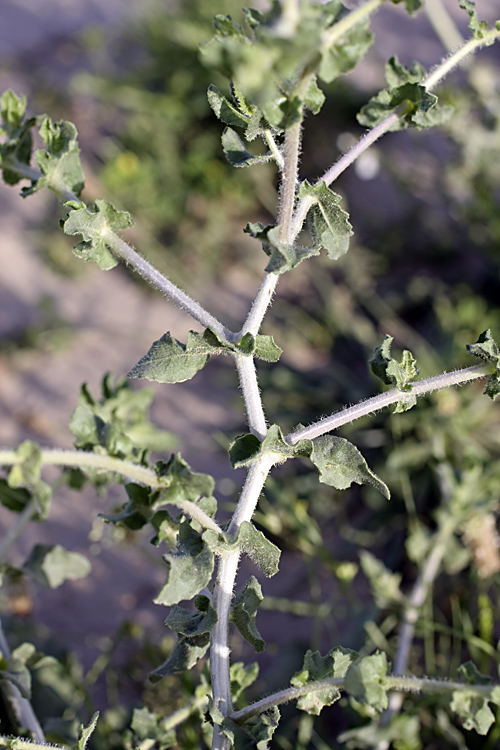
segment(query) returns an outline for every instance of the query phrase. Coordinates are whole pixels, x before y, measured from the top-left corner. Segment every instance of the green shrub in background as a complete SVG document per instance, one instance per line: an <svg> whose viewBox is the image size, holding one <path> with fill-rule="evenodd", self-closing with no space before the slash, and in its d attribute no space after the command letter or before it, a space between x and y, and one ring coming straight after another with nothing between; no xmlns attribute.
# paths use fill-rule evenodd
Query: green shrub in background
<svg viewBox="0 0 500 750"><path fill-rule="evenodd" d="M421 129L444 123L453 113L438 101L433 88L470 52L493 43L500 35L500 21L493 28L478 20L472 2L459 1L469 18L471 38L428 74L419 64L407 69L393 57L386 65L387 88L371 99L358 116L369 132L317 181L297 177L304 112L318 113L325 100L321 88L355 66L370 46L369 16L384 0L370 0L349 13L336 1L323 5L309 2L274 4L268 14L248 10L241 26L226 15L217 15L215 37L203 47L205 63L232 80L228 88L209 86L208 101L225 128L221 141L227 160L236 167L274 162L282 180L276 224L248 223L245 232L260 242L267 257L265 276L241 331L234 333L138 255L118 234L131 225L130 215L99 199L90 208L79 198L83 183L75 128L70 123L25 117L26 101L8 91L2 98L4 179L11 184L27 178L24 196L48 186L66 205L65 234L83 236L74 253L108 271L121 259L188 312L204 329L179 342L166 333L128 374L170 384L191 378L217 353L235 359L251 432L234 440L228 451L233 467L247 467L247 478L228 526L220 524L212 477L193 473L178 454L151 466L148 453L167 448L168 440L147 422L148 394L105 379L101 400L84 388L70 424L77 451L46 450L31 443L0 452L0 464L7 468L1 488L3 504L21 514L2 550L4 557L28 520L47 517L52 489L41 476L44 465L69 467L61 478L75 488L90 480L102 489L122 476L128 500L108 521L132 530L153 526L153 544L166 550L167 579L155 602L170 607L166 622L177 637L176 645L153 672L144 707L134 709L128 732L119 733L127 714L104 716L105 740L97 723L96 741L126 747L200 747L198 720L202 719L204 740L215 748L266 746L271 738L281 747L325 747L327 742L358 748L417 748L443 742L465 748L461 725L480 734L480 747L497 742L493 711L499 702L495 580L500 564L494 517L499 476L494 410L468 389L458 395L448 387L487 377L486 392L492 399L498 394L498 349L489 329L467 347L483 364L442 374L440 355L407 323L404 309L393 311L371 281L376 253L357 247L343 260L353 232L348 216L330 185L384 133L409 127ZM269 428L259 391L254 358L273 363L267 378L285 394L300 372L279 374L280 348L259 329L281 276L301 279L315 263L322 265L316 283L324 308L322 329L312 324L311 348L325 346L325 327L332 327L340 387L326 395L308 428L296 423L312 405L293 398L264 401L268 415L276 404L284 416ZM257 677L256 665L230 664L229 623L260 653L265 645L256 624L257 608L265 600L255 575L234 589L240 555L249 555L268 577L277 572L280 549L275 545L302 552L309 574L311 601L271 599L268 604L290 615L312 614L316 625L330 619L324 656L318 631L288 689L275 691L271 676L264 677L264 698L249 706L245 698ZM24 730L40 744L45 733L30 708L30 673L61 669L25 642L10 655L4 643L3 679L9 693L16 733ZM51 587L89 572L85 559L59 547L34 549L22 572ZM367 346L378 338L371 369L391 390L335 412L333 406L358 377L356 359L342 338ZM488 304L471 295L454 309L438 293L431 294L435 315L448 333L490 323ZM419 380L414 356L407 350L394 359L391 335L379 344L384 319L418 345L428 377ZM358 568L339 533L360 548L359 563L372 594L361 596L352 583ZM353 487L351 503L331 493L354 485L369 486L362 496L367 509L352 523L347 516L361 495ZM344 602L336 591L323 600L318 564L343 587ZM279 705L295 700L304 717L279 727ZM281 326L300 328L300 283ZM299 463L298 478L283 485L268 471L282 462L284 475ZM31 129L37 125L44 143L31 166ZM189 669L198 671L198 684L188 676L167 699L175 675ZM387 453L375 473L364 459L378 446ZM334 286L319 251L340 264L339 278ZM423 276L409 284L409 299L423 300ZM396 413L386 421L369 415L393 403ZM95 717L79 735L77 747L84 747L95 726ZM364 429L354 435L358 446L332 432L352 433L360 418ZM404 273L408 262L395 254L396 243L387 249ZM62 742L60 735L48 721L44 728L51 739ZM394 510L387 502L390 488L400 500ZM22 747L23 740L3 738L2 745ZM418 0L405 0L410 14L420 9ZM312 463L324 488L318 489L316 474L303 473ZM482 177L492 193L495 179ZM60 670L59 684L72 672ZM417 396L426 397L414 410Z"/></svg>

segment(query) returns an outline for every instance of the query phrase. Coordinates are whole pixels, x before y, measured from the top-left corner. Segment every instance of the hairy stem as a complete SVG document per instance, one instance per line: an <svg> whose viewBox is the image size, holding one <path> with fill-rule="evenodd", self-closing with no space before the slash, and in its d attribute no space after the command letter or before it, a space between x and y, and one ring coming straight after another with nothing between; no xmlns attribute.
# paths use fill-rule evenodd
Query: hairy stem
<svg viewBox="0 0 500 750"><path fill-rule="evenodd" d="M227 329L213 316L155 268L129 245L111 230L108 230L101 236L116 254L121 259L130 266L143 278L189 314L192 318L199 322L202 326L210 328L224 340L231 342L234 335Z"/></svg>
<svg viewBox="0 0 500 750"><path fill-rule="evenodd" d="M217 622L211 633L211 642L210 657L212 690L215 707L226 717L232 712L230 673L230 652L228 640L231 604L240 554L240 550L236 550L220 555L212 599L212 605L217 613ZM251 465L236 509L227 532L230 537L236 538L241 524L245 521L250 521L255 510L258 500L274 459L268 456L263 456ZM227 737L221 733L219 726L215 723L212 750L229 750L231 744Z"/></svg>
<svg viewBox="0 0 500 750"><path fill-rule="evenodd" d="M465 689L474 695L481 698L488 698L496 686L479 684L472 685L451 681L429 679L410 676L385 676L380 682L386 690L432 694L447 693ZM300 687L291 687L268 696L242 709L231 713L229 718L238 723L242 723L274 706L280 705L300 698L311 693L323 691L328 688L336 687L340 690L344 689L345 678L332 678L305 684Z"/></svg>
<svg viewBox="0 0 500 750"><path fill-rule="evenodd" d="M262 441L265 437L267 430L267 425L259 390L254 358L236 355L235 359L241 388L245 404L250 431Z"/></svg>
<svg viewBox="0 0 500 750"><path fill-rule="evenodd" d="M324 180L328 186L335 181L353 162L377 140L392 128L399 118L406 110L405 104L401 106L371 130L363 137L331 167L325 172L318 182ZM481 40L473 38L469 40L440 64L423 80L421 85L430 90L444 79L448 73L464 61L468 55L482 47L490 44L500 37L500 29L490 29ZM313 202L309 196L299 202L292 221L292 235L295 239L301 230L307 214Z"/></svg>
<svg viewBox="0 0 500 750"><path fill-rule="evenodd" d="M106 455L96 454L84 451L67 451L55 449L51 450L45 449L41 451L41 465L53 465L61 467L71 467L75 468L101 470L107 472L112 472L132 481L156 489L161 490L165 485L156 473L146 467ZM199 523L205 528L210 529L219 534L223 534L222 530L214 520L193 502L186 500L174 503L169 501L171 505L178 507ZM15 451L5 450L0 450L0 466L13 466L22 463L23 459Z"/></svg>
<svg viewBox="0 0 500 750"><path fill-rule="evenodd" d="M295 431L286 436L286 440L293 445L303 438L313 439L317 437L377 411L394 403L403 402L414 396L421 396L436 390L458 385L488 376L491 372L491 368L483 365L479 365L443 374L418 381L413 384L411 391L403 392L395 388L337 412L309 426Z"/></svg>

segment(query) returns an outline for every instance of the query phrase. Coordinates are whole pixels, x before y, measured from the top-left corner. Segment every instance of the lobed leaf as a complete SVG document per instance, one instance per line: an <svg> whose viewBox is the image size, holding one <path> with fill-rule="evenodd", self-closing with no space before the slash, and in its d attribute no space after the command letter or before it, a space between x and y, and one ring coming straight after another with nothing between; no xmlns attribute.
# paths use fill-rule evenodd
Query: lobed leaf
<svg viewBox="0 0 500 750"><path fill-rule="evenodd" d="M326 183L321 181L312 187L306 179L299 187L298 198L313 197L315 202L308 214L308 218L314 242L313 247L318 250L324 247L330 259L336 260L347 252L349 245L349 239L353 233L352 227L349 221L349 215L338 204L341 198L327 187Z"/></svg>
<svg viewBox="0 0 500 750"><path fill-rule="evenodd" d="M475 344L466 346L468 353L473 355L486 362L493 364L495 368L495 372L490 375L483 393L493 399L500 393L500 354L498 345L491 335L491 330L489 329L481 334Z"/></svg>
<svg viewBox="0 0 500 750"><path fill-rule="evenodd" d="M390 0L395 4L399 4L404 1L406 8L410 15L414 15L423 5L423 0Z"/></svg>
<svg viewBox="0 0 500 750"><path fill-rule="evenodd" d="M193 600L197 611L188 610L176 605L172 606L169 614L165 620L165 624L180 636L172 652L166 661L149 675L151 680L155 682L166 676L183 672L192 668L207 651L210 641L210 633L217 621L217 615L210 602L209 597L199 595Z"/></svg>
<svg viewBox="0 0 500 750"><path fill-rule="evenodd" d="M77 130L73 123L64 121L54 123L49 117L43 117L39 132L45 145L45 149L36 150L34 157L42 175L38 180L33 180L29 188L23 188L22 195L26 196L34 193L45 187L49 188L65 199L68 193L79 196L83 190L85 178L79 155L80 151L77 139Z"/></svg>
<svg viewBox="0 0 500 750"><path fill-rule="evenodd" d="M265 646L265 642L262 638L256 626L255 618L258 608L263 600L262 589L256 578L252 576L247 582L242 590L236 596L234 600L231 612L231 620L236 626L244 638L252 645L256 652L260 652L264 650Z"/></svg>
<svg viewBox="0 0 500 750"><path fill-rule="evenodd" d="M476 39L484 39L488 30L488 24L484 21L479 21L475 8L475 3L470 0L459 0L459 6L467 12L469 16L469 22L468 27L473 33L473 37Z"/></svg>
<svg viewBox="0 0 500 750"><path fill-rule="evenodd" d="M40 520L44 520L48 516L52 494L51 487L41 479L42 461L40 447L31 441L24 441L16 451L16 455L20 457L21 462L13 466L10 471L8 477L8 483L9 487L15 489L24 488L28 490L35 499Z"/></svg>
<svg viewBox="0 0 500 750"><path fill-rule="evenodd" d="M77 204L71 201L67 205L72 209L63 225L64 232L69 235L82 235L84 240L73 248L75 256L86 261L93 260L102 270L109 270L118 264L112 250L110 234L133 226L133 222L128 212L118 210L109 202L102 200L95 200L93 211L88 210L85 204Z"/></svg>
<svg viewBox="0 0 500 750"><path fill-rule="evenodd" d="M403 392L411 393L412 385L410 381L417 376L419 371L414 356L407 350L403 350L401 362L398 363L391 355L391 348L393 337L386 335L384 342L375 349L374 355L369 363L373 373L386 384L395 386L397 389ZM399 401L395 409L395 413L399 413L410 409L416 404L416 396L410 396Z"/></svg>
<svg viewBox="0 0 500 750"><path fill-rule="evenodd" d="M80 553L72 552L65 549L60 545L47 545L37 544L32 550L30 555L23 566L23 570L37 583L47 588L58 588L67 580L76 580L86 577L91 571L91 565L88 559Z"/></svg>
<svg viewBox="0 0 500 750"><path fill-rule="evenodd" d="M24 165L29 166L31 158L33 142L31 131L38 121L34 117L24 119L27 101L25 96L18 97L12 90L6 90L0 98L0 107L2 122L0 129L0 133L8 137L0 146L0 163L4 181L10 185L17 184L23 177L17 165Z"/></svg>
<svg viewBox="0 0 500 750"><path fill-rule="evenodd" d="M180 502L187 500L198 504L201 498L215 502L213 495L215 484L213 477L205 473L192 472L188 463L178 454L172 454L168 462L158 461L155 467L156 472L161 481L162 488L156 498L153 506L155 509L165 504ZM214 516L216 508L216 503L209 514Z"/></svg>
<svg viewBox="0 0 500 750"><path fill-rule="evenodd" d="M359 661L351 665L346 674L344 686L346 691L350 694L357 700L370 706L378 712L385 710L388 705L387 693L383 683L383 678L387 675L388 666L386 656L383 652L378 652L372 655L364 657Z"/></svg>
<svg viewBox="0 0 500 750"><path fill-rule="evenodd" d="M359 124L372 128L383 121L387 116L400 107L404 106L398 121L393 125L392 130L399 130L411 125L418 128L430 127L444 123L451 115L453 111L451 107L438 104L438 98L429 92L421 83L425 75L425 69L416 62L411 70L399 63L398 59L394 56L386 63L385 74L389 88L381 91L368 102L361 110L357 117Z"/></svg>
<svg viewBox="0 0 500 750"><path fill-rule="evenodd" d="M291 680L291 684L296 687L302 687L310 682L314 682L334 678L343 678L358 655L355 651L338 646L323 657L319 651L313 652L309 649L306 653L302 670L296 673ZM298 708L314 715L318 715L325 706L331 705L341 697L340 689L333 685L319 690L314 690L299 699L297 704Z"/></svg>

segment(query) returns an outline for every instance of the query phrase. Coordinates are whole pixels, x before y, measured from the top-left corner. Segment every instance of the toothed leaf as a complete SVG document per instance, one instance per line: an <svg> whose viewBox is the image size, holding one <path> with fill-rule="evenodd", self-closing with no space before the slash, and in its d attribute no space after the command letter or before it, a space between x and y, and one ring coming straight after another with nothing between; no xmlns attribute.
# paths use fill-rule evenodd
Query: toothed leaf
<svg viewBox="0 0 500 750"><path fill-rule="evenodd" d="M353 233L352 227L349 221L349 215L338 204L341 198L327 187L323 180L313 187L305 180L300 186L298 197L303 198L308 197L313 198L315 202L307 215L314 240L314 249L325 248L330 259L336 260L347 252L349 245L349 240Z"/></svg>
<svg viewBox="0 0 500 750"><path fill-rule="evenodd" d="M344 677L351 665L358 655L355 651L339 647L331 650L324 658L319 651L313 652L309 649L305 655L303 668L292 677L291 684L296 687L302 687L308 684L323 680ZM341 697L340 689L332 685L324 687L320 690L314 690L298 699L297 707L312 715L318 715L325 706L331 705Z"/></svg>
<svg viewBox="0 0 500 750"><path fill-rule="evenodd" d="M102 200L97 200L94 205L94 211L89 211L83 204L77 208L73 208L63 226L64 232L69 235L81 234L85 240L74 247L74 254L85 261L92 260L103 270L108 270L116 266L118 262L113 254L111 244L114 233L132 226L133 222L128 212L116 210L109 202Z"/></svg>
<svg viewBox="0 0 500 750"><path fill-rule="evenodd" d="M495 372L490 375L483 393L493 399L500 393L500 355L498 346L491 334L491 330L489 329L481 334L475 344L466 346L468 353L477 357L485 362L491 363L495 368Z"/></svg>

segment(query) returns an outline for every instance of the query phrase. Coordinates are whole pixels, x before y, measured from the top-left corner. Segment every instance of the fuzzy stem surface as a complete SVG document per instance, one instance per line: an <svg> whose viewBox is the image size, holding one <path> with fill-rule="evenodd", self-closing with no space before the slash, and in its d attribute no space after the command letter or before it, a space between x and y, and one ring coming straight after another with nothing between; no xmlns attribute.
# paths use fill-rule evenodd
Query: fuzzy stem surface
<svg viewBox="0 0 500 750"><path fill-rule="evenodd" d="M415 382L412 386L411 391L403 392L395 388L337 412L317 422L288 434L285 439L293 445L303 438L313 439L363 417L378 411L387 406L415 396L421 396L436 390L458 385L488 376L491 372L491 368L483 365L479 365L459 370L445 373Z"/></svg>
<svg viewBox="0 0 500 750"><path fill-rule="evenodd" d="M165 485L156 473L146 467L106 455L96 454L84 451L68 451L56 449L52 450L45 449L41 451L42 465L53 465L61 467L68 467L99 470L115 473L134 482L156 489L161 490ZM219 534L223 534L222 530L212 518L193 502L186 500L174 503L169 501L169 504L174 505L184 511L205 528L210 529ZM15 451L7 450L0 450L0 466L12 466L20 464L23 460Z"/></svg>

